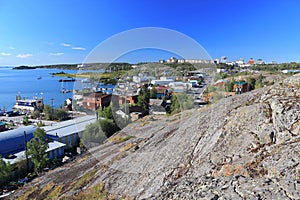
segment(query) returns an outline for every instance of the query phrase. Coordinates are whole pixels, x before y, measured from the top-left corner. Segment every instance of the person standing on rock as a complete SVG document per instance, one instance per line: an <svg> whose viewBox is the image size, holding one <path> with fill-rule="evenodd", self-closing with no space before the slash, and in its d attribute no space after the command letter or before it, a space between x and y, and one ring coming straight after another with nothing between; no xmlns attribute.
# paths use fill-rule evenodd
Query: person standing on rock
<svg viewBox="0 0 300 200"><path fill-rule="evenodd" d="M270 137L271 143L275 144L276 140L274 131L273 131L270 133Z"/></svg>
<svg viewBox="0 0 300 200"><path fill-rule="evenodd" d="M239 94L242 94L242 89L243 88L239 87Z"/></svg>

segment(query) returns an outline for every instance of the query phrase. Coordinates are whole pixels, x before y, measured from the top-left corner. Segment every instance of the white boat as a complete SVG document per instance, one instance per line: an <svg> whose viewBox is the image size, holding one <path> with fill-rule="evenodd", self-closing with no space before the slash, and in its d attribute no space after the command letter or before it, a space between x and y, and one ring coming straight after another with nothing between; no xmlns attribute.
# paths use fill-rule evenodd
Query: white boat
<svg viewBox="0 0 300 200"><path fill-rule="evenodd" d="M27 111L42 110L44 105L43 103L43 99L42 98L26 99L21 99L21 97L19 96L16 97L16 102L14 106L13 105L13 110L23 111Z"/></svg>

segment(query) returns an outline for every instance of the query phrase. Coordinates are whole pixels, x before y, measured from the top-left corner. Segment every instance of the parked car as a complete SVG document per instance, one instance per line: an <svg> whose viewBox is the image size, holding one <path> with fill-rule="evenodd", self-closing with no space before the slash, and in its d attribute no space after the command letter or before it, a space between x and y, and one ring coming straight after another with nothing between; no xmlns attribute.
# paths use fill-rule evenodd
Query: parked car
<svg viewBox="0 0 300 200"><path fill-rule="evenodd" d="M4 113L4 116L9 117L15 116L19 116L21 114L19 112L15 111L8 111Z"/></svg>

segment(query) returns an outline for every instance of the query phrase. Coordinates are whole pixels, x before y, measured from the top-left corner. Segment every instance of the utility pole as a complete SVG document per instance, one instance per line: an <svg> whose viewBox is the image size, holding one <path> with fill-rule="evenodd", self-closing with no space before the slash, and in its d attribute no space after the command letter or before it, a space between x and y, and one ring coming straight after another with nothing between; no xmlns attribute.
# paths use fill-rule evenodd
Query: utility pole
<svg viewBox="0 0 300 200"><path fill-rule="evenodd" d="M26 175L29 169L29 164L27 150L28 152L27 145L27 138L26 131L24 131L24 143L25 149L26 163Z"/></svg>
<svg viewBox="0 0 300 200"><path fill-rule="evenodd" d="M52 98L50 99L51 103L51 120L53 120L54 108L54 99Z"/></svg>

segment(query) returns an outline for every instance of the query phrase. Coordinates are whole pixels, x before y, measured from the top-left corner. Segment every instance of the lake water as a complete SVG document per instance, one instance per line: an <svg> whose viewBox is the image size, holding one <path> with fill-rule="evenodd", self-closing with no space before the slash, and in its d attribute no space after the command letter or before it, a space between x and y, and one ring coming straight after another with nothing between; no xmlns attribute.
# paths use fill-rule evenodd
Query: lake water
<svg viewBox="0 0 300 200"><path fill-rule="evenodd" d="M59 77L53 76L49 73L54 73L63 71L66 73L77 73L77 70L46 69L19 70L12 70L12 68L6 68L0 67L0 81L1 85L0 98L0 109L6 108L7 110L11 110L16 101L16 97L19 93L23 99L23 97L31 99L36 96L39 97L43 97L45 105L46 104L52 105L50 99L54 98L54 107L58 107L64 104L64 100L68 98L72 98L73 94L71 93L61 93L61 91L64 87L67 90L73 90L75 82L63 82L59 82L59 79L65 79L65 77ZM80 80L79 79L76 83L77 86ZM42 79L38 79L39 76Z"/></svg>

